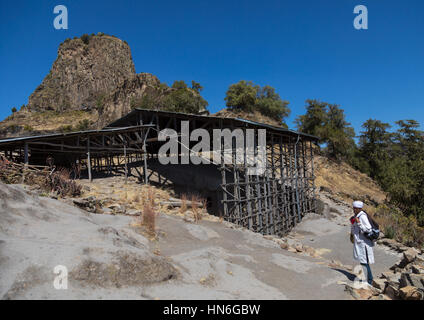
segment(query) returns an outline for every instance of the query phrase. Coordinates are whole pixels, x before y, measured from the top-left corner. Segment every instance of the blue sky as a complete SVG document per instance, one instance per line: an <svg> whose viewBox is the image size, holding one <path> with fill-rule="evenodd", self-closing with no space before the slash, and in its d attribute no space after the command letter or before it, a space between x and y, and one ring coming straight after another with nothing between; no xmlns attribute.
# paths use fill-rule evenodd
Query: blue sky
<svg viewBox="0 0 424 320"><path fill-rule="evenodd" d="M149 72L171 85L174 80L197 81L204 86L203 96L209 103L209 111L215 112L225 107L224 95L230 85L242 79L273 86L282 98L290 102L291 114L287 121L290 128L294 127L293 119L305 112L305 100L311 98L340 104L358 135L362 123L371 117L390 123L402 119L415 119L424 125L424 0L372 0L368 1L348 0L210 1L146 1L142 0L100 1L27 1L15 0L0 2L0 59L1 63L0 84L0 120L9 115L13 106L20 107L48 73L56 57L59 45L65 38L100 32L117 36L129 43L137 72ZM353 8L360 3L368 8L368 30L356 30L353 26ZM69 30L55 30L53 8L60 3L68 8Z"/></svg>

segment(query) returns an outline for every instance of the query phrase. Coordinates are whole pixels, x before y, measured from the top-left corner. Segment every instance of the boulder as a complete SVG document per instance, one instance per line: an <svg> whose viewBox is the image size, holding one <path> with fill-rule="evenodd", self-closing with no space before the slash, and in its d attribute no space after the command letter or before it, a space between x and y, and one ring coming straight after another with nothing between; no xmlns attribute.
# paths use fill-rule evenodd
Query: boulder
<svg viewBox="0 0 424 320"><path fill-rule="evenodd" d="M346 284L345 287L345 291L349 292L355 299L360 300L367 300L371 298L372 296L377 295L380 293L376 291L370 286L369 286L366 288L356 288L350 285Z"/></svg>
<svg viewBox="0 0 424 320"><path fill-rule="evenodd" d="M424 290L424 276L423 274L405 273L405 272L401 274L401 275L399 283L400 283L400 287L413 286L420 289Z"/></svg>
<svg viewBox="0 0 424 320"><path fill-rule="evenodd" d="M403 252L403 258L401 262L402 263L406 265L413 262L415 260L419 253L419 251L414 248L408 248L407 250Z"/></svg>
<svg viewBox="0 0 424 320"><path fill-rule="evenodd" d="M192 214L185 214L183 219L185 222L194 223L195 221L195 220Z"/></svg>
<svg viewBox="0 0 424 320"><path fill-rule="evenodd" d="M384 291L386 284L387 281L384 279L374 279L372 285L376 288L381 290Z"/></svg>
<svg viewBox="0 0 424 320"><path fill-rule="evenodd" d="M303 252L304 251L303 246L303 245L299 243L295 245L295 248L297 252Z"/></svg>
<svg viewBox="0 0 424 320"><path fill-rule="evenodd" d="M132 210L126 211L126 214L132 216L140 216L142 212L139 210L134 209Z"/></svg>
<svg viewBox="0 0 424 320"><path fill-rule="evenodd" d="M390 299L394 300L399 298L399 291L398 287L389 283L388 283L383 293L389 297Z"/></svg>
<svg viewBox="0 0 424 320"><path fill-rule="evenodd" d="M415 287L411 286L408 286L404 287L399 290L399 297L404 300L424 300L424 291L421 291Z"/></svg>
<svg viewBox="0 0 424 320"><path fill-rule="evenodd" d="M412 266L411 264L411 271L415 274L424 274L424 267L421 267L423 266L417 264L413 264Z"/></svg>
<svg viewBox="0 0 424 320"><path fill-rule="evenodd" d="M315 252L315 249L309 246L304 246L305 251L308 255L313 256L314 256Z"/></svg>
<svg viewBox="0 0 424 320"><path fill-rule="evenodd" d="M287 250L289 247L289 246L286 242L282 242L281 244L280 242L280 247L283 249Z"/></svg>
<svg viewBox="0 0 424 320"><path fill-rule="evenodd" d="M297 253L297 250L294 248L289 246L287 250L290 252L295 253Z"/></svg>
<svg viewBox="0 0 424 320"><path fill-rule="evenodd" d="M388 280L392 280L390 279L397 277L398 281L400 277L400 274L396 274L392 271L386 271L381 274L382 277Z"/></svg>

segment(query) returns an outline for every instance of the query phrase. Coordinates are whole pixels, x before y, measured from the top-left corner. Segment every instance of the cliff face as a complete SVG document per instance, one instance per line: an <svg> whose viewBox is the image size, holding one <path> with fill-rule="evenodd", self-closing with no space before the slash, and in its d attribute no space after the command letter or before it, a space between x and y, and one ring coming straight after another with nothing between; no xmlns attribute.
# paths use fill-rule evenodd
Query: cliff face
<svg viewBox="0 0 424 320"><path fill-rule="evenodd" d="M147 93L145 92L155 90L160 84L159 79L152 74L144 73L135 74L127 78L110 94L104 97L103 101L101 101L101 108L99 111L99 116L97 124L99 128L103 127L117 119L122 117L131 111L132 102L140 99Z"/></svg>
<svg viewBox="0 0 424 320"><path fill-rule="evenodd" d="M31 111L55 110L56 111L93 109L100 98L114 90L125 80L135 75L135 69L128 44L117 38L105 35L67 40L59 46L57 58L48 74L30 97L28 105Z"/></svg>

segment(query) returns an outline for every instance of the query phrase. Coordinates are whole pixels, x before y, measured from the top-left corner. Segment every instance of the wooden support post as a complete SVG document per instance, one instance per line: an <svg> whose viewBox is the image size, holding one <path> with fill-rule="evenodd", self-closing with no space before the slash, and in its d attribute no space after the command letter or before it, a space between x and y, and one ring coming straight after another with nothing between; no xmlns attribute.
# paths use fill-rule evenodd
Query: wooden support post
<svg viewBox="0 0 424 320"><path fill-rule="evenodd" d="M222 184L221 186L223 190L223 203L224 215L224 219L228 219L228 212L227 193L226 174L225 170L224 153L224 145L222 137L220 142L221 150L221 160L220 158L221 164L220 168L221 172ZM222 120L220 120L221 128L222 126Z"/></svg>
<svg viewBox="0 0 424 320"><path fill-rule="evenodd" d="M90 138L88 135L87 140L87 159L88 173L89 181L92 182L92 178L91 165L90 148Z"/></svg>
<svg viewBox="0 0 424 320"><path fill-rule="evenodd" d="M143 162L144 166L143 170L144 178L144 182L147 186L148 182L147 167L147 162L146 155L147 151L146 146L146 140L147 136L145 132L143 130L143 134L144 140L142 150L143 148Z"/></svg>
<svg viewBox="0 0 424 320"><path fill-rule="evenodd" d="M253 225L252 208L251 189L249 175L249 165L247 157L248 157L247 150L247 145L244 149L244 166L245 172L246 192L246 199L248 218L248 230L252 230ZM244 130L244 135L246 138L245 140L247 141L247 132L248 131Z"/></svg>
<svg viewBox="0 0 424 320"><path fill-rule="evenodd" d="M127 159L126 146L124 143L124 153L125 169L125 183L127 183L128 174Z"/></svg>
<svg viewBox="0 0 424 320"><path fill-rule="evenodd" d="M25 165L28 165L29 163L28 146L28 143L26 142L25 141L24 148L24 161Z"/></svg>

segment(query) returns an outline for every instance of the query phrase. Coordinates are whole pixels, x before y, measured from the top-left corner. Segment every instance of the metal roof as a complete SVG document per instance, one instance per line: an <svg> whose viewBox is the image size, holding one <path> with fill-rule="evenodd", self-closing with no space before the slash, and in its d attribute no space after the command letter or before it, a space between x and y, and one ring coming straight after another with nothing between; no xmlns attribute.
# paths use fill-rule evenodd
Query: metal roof
<svg viewBox="0 0 424 320"><path fill-rule="evenodd" d="M110 127L122 121L126 118L131 116L138 111L153 113L158 113L166 115L175 115L188 118L195 118L205 120L209 120L213 119L218 120L232 120L241 123L253 125L259 127L266 128L278 132L286 133L296 135L298 135L309 138L309 139L318 141L319 137L312 135L303 133L288 129L267 124L248 120L242 118L226 117L210 116L191 114L179 112L158 110L144 109L140 108L136 108L125 116L111 123L108 127Z"/></svg>
<svg viewBox="0 0 424 320"><path fill-rule="evenodd" d="M92 130L80 131L65 133L60 133L50 134L31 136L21 137L9 138L0 140L0 145L8 144L12 143L21 142L25 142L42 139L68 138L75 136L82 135L93 135L106 133L113 132L126 132L145 127L151 127L152 125L145 124L147 125L141 125L124 127L106 128L98 130Z"/></svg>

